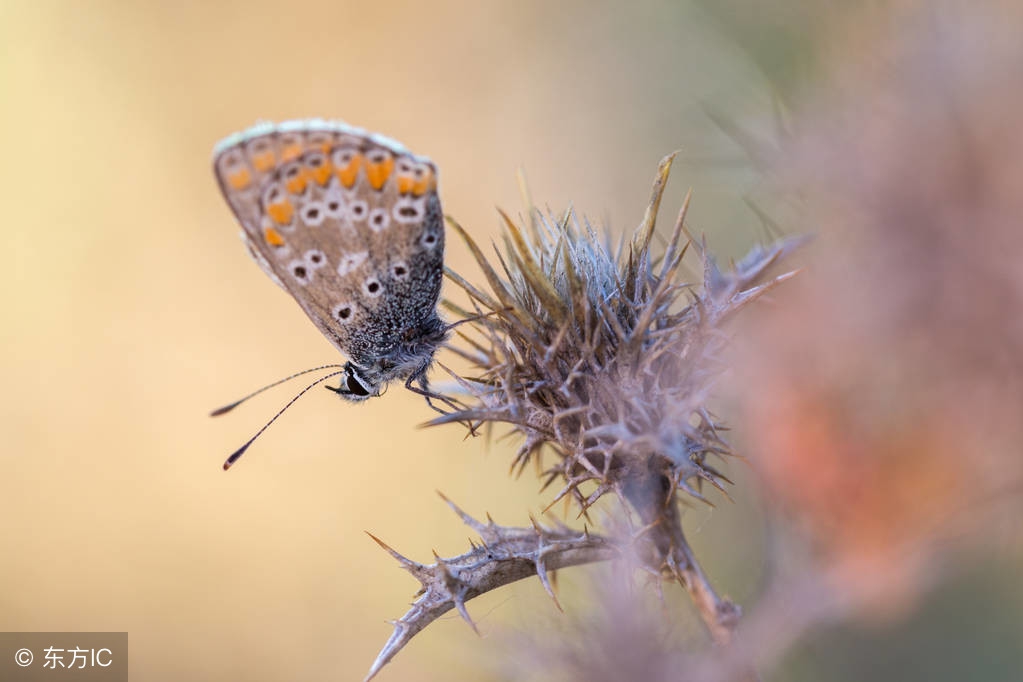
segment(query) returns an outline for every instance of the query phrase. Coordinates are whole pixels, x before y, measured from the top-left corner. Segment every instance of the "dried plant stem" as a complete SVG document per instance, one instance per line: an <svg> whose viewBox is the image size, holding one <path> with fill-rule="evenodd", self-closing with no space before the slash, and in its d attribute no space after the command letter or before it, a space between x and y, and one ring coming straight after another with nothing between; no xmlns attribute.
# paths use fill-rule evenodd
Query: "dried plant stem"
<svg viewBox="0 0 1023 682"><path fill-rule="evenodd" d="M686 540L675 495L677 490L666 475L658 473L647 473L628 477L622 487L622 494L645 523L645 538L652 546L658 558L660 572L667 572L681 584L689 595L714 643L720 647L727 647L732 644L741 615L741 608L730 600L717 594ZM750 669L744 673L743 679L756 680L760 677Z"/></svg>

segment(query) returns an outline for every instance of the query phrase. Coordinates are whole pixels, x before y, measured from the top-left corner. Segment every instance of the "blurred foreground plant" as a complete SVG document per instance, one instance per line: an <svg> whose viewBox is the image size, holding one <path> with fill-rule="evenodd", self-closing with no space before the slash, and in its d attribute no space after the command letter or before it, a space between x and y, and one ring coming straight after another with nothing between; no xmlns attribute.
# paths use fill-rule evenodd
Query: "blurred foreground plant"
<svg viewBox="0 0 1023 682"><path fill-rule="evenodd" d="M1023 495L1023 329L1018 322L1023 306L1023 142L1016 122L1023 113L1023 52L1017 30L1023 11L980 3L975 8L942 2L892 11L899 20L862 26L855 43L841 51L831 77L837 85L802 112L798 134L779 161L777 177L813 198L808 208L822 229L813 254L814 270L787 291L786 305L747 329L758 341L740 355L746 395L772 394L774 400L741 399L742 422L759 437L751 455L772 498L811 540L820 566L843 598L878 616L903 610L950 565L980 555L974 550L1004 538L998 531L1007 514L1018 513ZM870 36L872 49L861 55L863 35Z"/></svg>
<svg viewBox="0 0 1023 682"><path fill-rule="evenodd" d="M373 677L416 633L453 608L472 626L465 601L527 576L537 575L552 598L549 570L621 558L656 581L675 580L688 592L714 642L727 646L741 614L739 608L715 591L687 543L679 515L680 495L704 501L704 482L723 493L730 480L709 462L734 454L721 435L722 427L706 406L709 394L724 366L718 358L726 342L722 327L734 314L792 274L767 277L766 270L800 243L793 238L754 251L733 267L722 271L704 247L697 248L703 271L702 284L682 280L680 265L690 243L685 223L688 196L664 249L654 248L656 217L673 158L661 162L647 211L632 240L612 249L571 211L556 221L531 208L528 225L518 226L503 214L506 247L492 263L458 223L449 222L470 248L489 285L490 294L450 270L447 275L468 294L475 311L455 309L463 318L471 318L481 340L462 335L470 350L455 350L476 368L474 375L455 378L467 397L465 407L434 420L433 425L462 422L474 429L494 423L508 425L523 438L512 468L520 472L533 460L547 485L557 482L560 487L548 506L569 499L583 517L600 498L612 493L621 503L602 534L560 526L511 527L477 521L451 505L482 541L465 554L424 566L382 545L422 583L419 598L400 620L369 674ZM544 453L554 454L554 464L543 463Z"/></svg>

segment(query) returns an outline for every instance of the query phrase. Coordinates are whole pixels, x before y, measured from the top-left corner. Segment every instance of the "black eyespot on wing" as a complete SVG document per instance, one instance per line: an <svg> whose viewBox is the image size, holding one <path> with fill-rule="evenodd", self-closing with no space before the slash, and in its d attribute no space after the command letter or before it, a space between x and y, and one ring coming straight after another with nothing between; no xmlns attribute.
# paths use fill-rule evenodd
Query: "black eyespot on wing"
<svg viewBox="0 0 1023 682"><path fill-rule="evenodd" d="M341 323L346 323L353 317L353 309L350 303L340 303L333 310L334 317Z"/></svg>
<svg viewBox="0 0 1023 682"><path fill-rule="evenodd" d="M371 298L376 298L382 295L384 290L380 281L377 277L371 276L364 281L362 287L364 293Z"/></svg>

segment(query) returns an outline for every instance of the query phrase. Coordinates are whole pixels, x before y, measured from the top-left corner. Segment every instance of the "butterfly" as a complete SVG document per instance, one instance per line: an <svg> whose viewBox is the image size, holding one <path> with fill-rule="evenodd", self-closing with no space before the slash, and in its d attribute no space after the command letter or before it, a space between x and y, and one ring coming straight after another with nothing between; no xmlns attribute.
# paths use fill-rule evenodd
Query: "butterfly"
<svg viewBox="0 0 1023 682"><path fill-rule="evenodd" d="M221 190L242 229L243 242L265 273L294 298L319 330L347 359L340 372L340 386L329 388L347 400L358 402L380 395L390 382L404 379L406 387L429 398L438 396L427 389L426 374L449 329L436 313L443 275L444 230L435 165L427 158L413 154L393 140L338 122L315 119L259 124L221 140L214 148L213 169Z"/></svg>

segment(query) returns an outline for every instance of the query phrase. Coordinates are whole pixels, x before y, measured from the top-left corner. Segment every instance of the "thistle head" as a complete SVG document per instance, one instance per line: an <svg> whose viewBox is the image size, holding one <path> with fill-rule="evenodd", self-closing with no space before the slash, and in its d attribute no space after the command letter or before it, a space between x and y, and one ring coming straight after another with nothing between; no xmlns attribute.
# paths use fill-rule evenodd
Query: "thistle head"
<svg viewBox="0 0 1023 682"><path fill-rule="evenodd" d="M447 275L465 290L481 315L474 323L482 340L465 337L472 349L461 354L474 365L475 375L461 381L474 400L470 406L434 422L507 423L524 437L512 467L524 468L531 459L540 464L547 483L562 482L552 504L568 495L583 511L609 491L624 496L646 517L633 483L656 476L664 488L662 497L648 502L663 504L680 490L700 499L704 480L722 491L727 479L710 465L710 456L731 454L706 400L722 365L715 359L724 342L719 326L766 287L754 285L766 268L792 243L757 250L729 272L721 272L703 248L696 248L703 267L703 283L683 278L682 260L692 242L685 225L688 195L665 247L655 248L656 216L672 161L671 155L662 161L645 215L634 235L614 246L571 210L556 219L531 208L526 225L518 225L502 213L505 246L493 263L457 223L451 226L464 239L486 277L490 291L483 291L450 270ZM543 451L555 453L556 462L543 466Z"/></svg>

